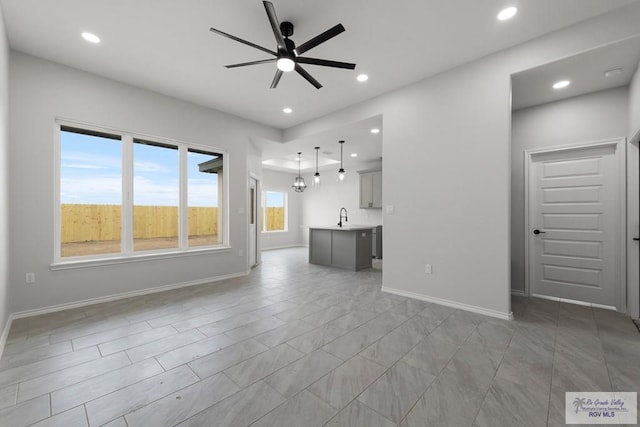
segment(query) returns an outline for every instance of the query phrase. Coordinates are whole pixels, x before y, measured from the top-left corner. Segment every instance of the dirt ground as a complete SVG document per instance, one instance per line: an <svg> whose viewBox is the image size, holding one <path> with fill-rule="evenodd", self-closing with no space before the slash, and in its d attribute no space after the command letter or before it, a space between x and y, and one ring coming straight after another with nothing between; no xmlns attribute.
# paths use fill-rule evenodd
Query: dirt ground
<svg viewBox="0 0 640 427"><path fill-rule="evenodd" d="M119 253L121 249L121 245L120 241L89 241L83 242L63 243L61 249L62 257L67 257L114 253ZM161 249L174 248L178 248L178 237L171 238L161 238L139 239L134 239L134 250L139 251L156 250ZM205 235L201 236L189 236L189 247L195 247L216 244L218 239L217 235Z"/></svg>

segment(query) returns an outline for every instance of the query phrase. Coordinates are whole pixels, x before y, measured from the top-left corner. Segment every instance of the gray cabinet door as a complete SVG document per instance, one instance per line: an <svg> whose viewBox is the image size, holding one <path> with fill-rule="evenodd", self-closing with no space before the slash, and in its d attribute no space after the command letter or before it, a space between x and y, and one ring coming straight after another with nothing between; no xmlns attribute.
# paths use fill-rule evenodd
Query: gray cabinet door
<svg viewBox="0 0 640 427"><path fill-rule="evenodd" d="M359 206L361 209L382 208L382 171L362 171L359 178L360 182L360 193Z"/></svg>
<svg viewBox="0 0 640 427"><path fill-rule="evenodd" d="M360 208L371 208L373 204L373 178L372 174L366 173L368 174L360 174Z"/></svg>
<svg viewBox="0 0 640 427"><path fill-rule="evenodd" d="M372 174L372 203L371 207L376 208L382 208L382 172L377 172Z"/></svg>
<svg viewBox="0 0 640 427"><path fill-rule="evenodd" d="M310 230L309 255L309 259L310 263L325 265L330 265L332 260L332 230L315 230Z"/></svg>

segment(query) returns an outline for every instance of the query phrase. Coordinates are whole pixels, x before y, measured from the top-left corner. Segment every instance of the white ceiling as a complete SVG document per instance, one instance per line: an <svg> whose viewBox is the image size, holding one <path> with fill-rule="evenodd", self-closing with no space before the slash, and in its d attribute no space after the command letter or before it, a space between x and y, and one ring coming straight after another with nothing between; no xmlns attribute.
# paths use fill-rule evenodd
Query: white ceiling
<svg viewBox="0 0 640 427"><path fill-rule="evenodd" d="M347 31L304 55L358 63L356 71L304 66L325 86L318 91L296 74L285 74L276 90L268 89L275 70L273 64L226 70L222 65L266 58L267 54L208 32L211 26L269 48L275 48L275 42L261 0L134 0L0 0L12 48L80 69L205 106L221 110L278 128L288 128L497 51L636 1L627 0L409 0L392 2L387 0L273 0L279 20L290 20L296 26L293 40L299 44L341 22ZM517 4L519 11L512 21L498 22L495 14L507 4ZM102 43L92 46L80 38L81 31L89 31L101 36ZM370 75L368 83L358 83L354 78L360 71ZM284 115L281 109L286 106L294 108L294 114Z"/></svg>
<svg viewBox="0 0 640 427"><path fill-rule="evenodd" d="M599 91L627 85L631 81L640 60L640 37L634 37L629 39L591 50L519 73L512 76L512 108L515 110ZM553 83L562 80L568 80L572 83L564 89L556 90L552 88ZM615 68L622 68L619 74L609 77L605 76L604 72Z"/></svg>
<svg viewBox="0 0 640 427"><path fill-rule="evenodd" d="M348 171L352 170L354 165L366 162L380 162L382 154L382 116L375 116L364 120L321 133L290 141L285 144L277 142L261 141L260 145L263 156L263 167L276 170L297 171L298 165L296 161L297 152L302 152L301 161L301 172L315 171L315 152L314 147L321 147L318 151L318 162L320 171L330 169L338 170L340 161L340 145L338 141L344 140L343 149L343 167ZM379 129L380 133L374 134L370 133L373 128ZM352 153L356 153L358 157L351 157Z"/></svg>

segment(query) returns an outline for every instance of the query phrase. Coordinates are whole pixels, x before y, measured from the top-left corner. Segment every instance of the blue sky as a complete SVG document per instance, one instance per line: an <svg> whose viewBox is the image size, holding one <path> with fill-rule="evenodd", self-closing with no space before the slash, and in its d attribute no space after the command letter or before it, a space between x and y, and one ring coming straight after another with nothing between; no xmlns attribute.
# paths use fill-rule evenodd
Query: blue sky
<svg viewBox="0 0 640 427"><path fill-rule="evenodd" d="M265 191L265 207L284 207L284 192L279 192Z"/></svg>
<svg viewBox="0 0 640 427"><path fill-rule="evenodd" d="M122 204L122 142L117 140L61 131L61 203L92 204ZM179 175L177 150L141 144L134 144L134 205L178 206ZM189 152L188 158L188 206L212 207L218 205L217 194L217 174L202 173L198 172L198 164L211 159L212 156Z"/></svg>

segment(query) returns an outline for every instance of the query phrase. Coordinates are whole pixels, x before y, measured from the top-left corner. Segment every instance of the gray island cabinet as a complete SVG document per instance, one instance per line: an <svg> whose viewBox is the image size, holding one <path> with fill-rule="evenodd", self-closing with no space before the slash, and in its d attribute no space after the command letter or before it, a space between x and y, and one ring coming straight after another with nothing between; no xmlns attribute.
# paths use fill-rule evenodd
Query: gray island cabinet
<svg viewBox="0 0 640 427"><path fill-rule="evenodd" d="M309 263L337 267L356 271L372 267L372 226L350 226L342 227L333 226L329 227L310 227L309 232Z"/></svg>

